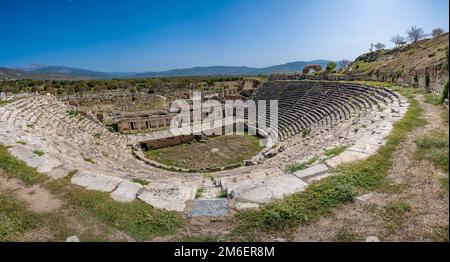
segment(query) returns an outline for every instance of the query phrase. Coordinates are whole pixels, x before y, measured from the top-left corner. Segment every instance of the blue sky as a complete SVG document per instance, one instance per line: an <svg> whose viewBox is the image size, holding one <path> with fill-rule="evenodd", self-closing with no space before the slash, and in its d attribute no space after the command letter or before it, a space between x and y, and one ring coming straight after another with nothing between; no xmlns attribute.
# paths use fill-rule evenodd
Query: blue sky
<svg viewBox="0 0 450 262"><path fill-rule="evenodd" d="M389 39L396 33L404 34L407 27L414 25L421 26L428 32L439 26L448 32L449 16L449 0L240 0L152 0L18 0L14 1L2 0L0 4L0 66L17 67L33 63L79 67L94 70L114 72L124 71L143 72L195 66L224 65L240 65L261 67L300 60L327 59L334 60L351 59L368 50L370 43L379 41L391 46Z"/></svg>

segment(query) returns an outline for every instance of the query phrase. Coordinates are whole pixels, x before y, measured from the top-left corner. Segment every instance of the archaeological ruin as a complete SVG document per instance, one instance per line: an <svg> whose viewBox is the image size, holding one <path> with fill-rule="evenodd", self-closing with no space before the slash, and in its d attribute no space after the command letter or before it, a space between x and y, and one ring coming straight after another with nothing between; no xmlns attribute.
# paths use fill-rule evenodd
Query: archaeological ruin
<svg viewBox="0 0 450 262"><path fill-rule="evenodd" d="M158 109L126 110L129 105L120 102L124 94L111 92L100 96L87 95L83 98L58 98L49 94L32 94L0 107L0 136L3 144L8 145L11 154L54 179L60 179L75 171L71 182L87 189L108 192L116 201L129 202L137 198L156 208L184 212L192 217L196 214L191 208L204 200L227 214L227 210L257 208L262 204L305 190L311 182L327 177L338 164L365 158L373 154L383 145L395 122L402 118L408 107L407 99L388 89L364 84L330 81L309 81L278 79L276 75L267 82L263 83L256 79L247 79L238 87L209 89L203 99L217 98L221 101L234 98L269 101L278 100L278 114L274 115L266 109L257 108L257 115L266 115L267 126L260 127L244 118L246 129L255 128L264 146L258 154L237 164L212 169L188 170L155 162L145 157L144 150L150 148L162 148L195 140L195 135L173 135L169 129L170 123L178 112L171 112L167 105L175 99L162 100ZM304 161L315 155L319 157L309 168L291 173L287 171L287 166L292 163ZM155 96L135 94L134 100L148 101L156 99ZM342 148L342 153L331 156L323 154L326 150L337 147ZM270 130L274 121L277 125L277 130ZM211 215L218 215L212 207ZM108 105L108 100L119 103ZM135 180L148 181L145 185ZM44 152L36 156L35 151ZM196 194L201 189L201 195Z"/></svg>

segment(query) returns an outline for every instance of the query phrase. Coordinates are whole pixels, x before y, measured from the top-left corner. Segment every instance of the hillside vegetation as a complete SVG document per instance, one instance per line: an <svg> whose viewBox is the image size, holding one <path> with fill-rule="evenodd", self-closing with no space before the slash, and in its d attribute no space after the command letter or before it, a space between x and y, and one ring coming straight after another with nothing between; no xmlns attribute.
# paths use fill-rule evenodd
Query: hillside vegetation
<svg viewBox="0 0 450 262"><path fill-rule="evenodd" d="M448 60L449 38L449 33L434 38L422 40L412 44L402 46L388 50L385 49L361 55L355 61L349 68L344 71L345 73L358 74L363 74L369 76L376 76L384 79L379 80L394 80L397 78L415 74L428 68L439 69L448 72Z"/></svg>

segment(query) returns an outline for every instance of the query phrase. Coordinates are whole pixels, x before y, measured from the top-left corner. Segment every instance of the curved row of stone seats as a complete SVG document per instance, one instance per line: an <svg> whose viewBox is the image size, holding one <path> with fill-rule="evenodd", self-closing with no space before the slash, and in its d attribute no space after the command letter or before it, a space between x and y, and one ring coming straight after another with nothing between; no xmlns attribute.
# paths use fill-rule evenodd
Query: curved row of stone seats
<svg viewBox="0 0 450 262"><path fill-rule="evenodd" d="M255 95L255 100L279 100L279 105L278 109L279 139L282 141L305 130L318 123L333 124L350 118L353 114L357 114L362 111L371 110L375 107L384 106L390 103L398 102L398 98L395 93L384 88L352 83L324 82L302 81L275 81L266 83L263 87L259 89ZM269 108L266 108L266 115L269 115ZM266 125L269 126L269 122L274 120L271 118Z"/></svg>
<svg viewBox="0 0 450 262"><path fill-rule="evenodd" d="M385 107L376 107L371 110L365 110L351 115L349 119L334 122L333 125L328 125L325 118L320 122L311 126L311 133L307 136L295 135L280 143L279 147L285 148L272 158L268 159L256 168L251 169L247 167L232 172L224 172L217 175L215 179L216 183L222 186L236 202L236 207L240 209L255 208L276 198L281 198L285 195L303 191L311 182L330 176L330 170L340 163L347 162L367 157L375 152L384 142L386 137L392 129L395 122L399 120L406 111L408 105L405 100L394 98L392 103L388 103ZM308 169L291 174L286 173L287 165L297 162L303 162L316 155L321 157ZM341 154L330 159L323 154L327 149L344 145L348 146L346 150Z"/></svg>

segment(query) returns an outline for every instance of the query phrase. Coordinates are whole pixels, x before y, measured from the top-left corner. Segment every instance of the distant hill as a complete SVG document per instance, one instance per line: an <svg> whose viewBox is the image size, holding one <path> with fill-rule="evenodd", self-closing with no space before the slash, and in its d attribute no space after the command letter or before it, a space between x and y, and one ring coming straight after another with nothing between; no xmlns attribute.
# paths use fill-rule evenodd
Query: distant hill
<svg viewBox="0 0 450 262"><path fill-rule="evenodd" d="M38 75L21 70L13 69L2 67L0 67L0 80L5 79L15 79L34 78L38 78Z"/></svg>
<svg viewBox="0 0 450 262"><path fill-rule="evenodd" d="M58 66L32 65L18 69L0 68L0 79L21 79L25 78L36 79L98 79L121 78L135 78L158 77L179 77L202 76L215 76L238 75L268 75L277 72L301 72L305 66L309 64L319 64L325 67L329 60L314 60L312 61L300 61L294 62L262 68L239 66L219 66L197 67L178 69L174 69L166 71L156 72L132 73L120 73L115 72L111 73L101 72L62 66Z"/></svg>
<svg viewBox="0 0 450 262"><path fill-rule="evenodd" d="M280 72L298 72L302 71L305 66L309 64L320 64L323 68L331 61L325 60L314 60L312 61L300 61L288 63L280 65L276 65L268 67L261 68L238 66L220 66L198 67L189 68L181 69L175 69L166 71L158 72L149 72L136 74L131 77L160 77L189 76L206 76L213 75L217 76L226 75L269 75L273 73Z"/></svg>

